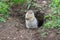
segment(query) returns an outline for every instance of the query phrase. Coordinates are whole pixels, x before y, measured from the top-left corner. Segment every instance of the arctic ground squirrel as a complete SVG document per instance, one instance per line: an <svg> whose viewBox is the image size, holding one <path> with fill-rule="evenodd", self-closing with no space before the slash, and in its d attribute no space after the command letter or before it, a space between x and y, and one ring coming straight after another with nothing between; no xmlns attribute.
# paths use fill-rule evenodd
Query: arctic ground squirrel
<svg viewBox="0 0 60 40"><path fill-rule="evenodd" d="M38 22L34 14L33 10L31 10L27 11L27 13L25 15L25 19L26 27L29 28L37 28L38 26Z"/></svg>

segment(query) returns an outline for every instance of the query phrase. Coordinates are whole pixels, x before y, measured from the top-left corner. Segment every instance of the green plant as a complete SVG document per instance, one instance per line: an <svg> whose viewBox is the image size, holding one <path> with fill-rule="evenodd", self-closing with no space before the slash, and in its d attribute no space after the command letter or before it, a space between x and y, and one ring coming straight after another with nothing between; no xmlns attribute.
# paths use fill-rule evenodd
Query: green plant
<svg viewBox="0 0 60 40"><path fill-rule="evenodd" d="M9 5L6 4L2 2L0 2L0 21L1 21L5 22L6 20L7 17L8 19L8 14L9 16L8 11Z"/></svg>
<svg viewBox="0 0 60 40"><path fill-rule="evenodd" d="M49 20L45 22L44 27L45 28L60 28L60 0L52 0L52 3L50 5L52 12L52 14L49 14L44 17L46 20Z"/></svg>
<svg viewBox="0 0 60 40"><path fill-rule="evenodd" d="M28 0L27 5L27 9L30 9L31 6L35 8L39 8L40 7L41 9L41 6L37 3L33 1L35 0Z"/></svg>
<svg viewBox="0 0 60 40"><path fill-rule="evenodd" d="M60 22L58 24L58 20L54 20L56 21L49 21L44 24L44 27L47 28L53 28L51 29L55 28L59 28L60 24L59 26Z"/></svg>
<svg viewBox="0 0 60 40"><path fill-rule="evenodd" d="M11 2L18 4L19 4L23 5L24 3L28 1L29 0L11 0Z"/></svg>
<svg viewBox="0 0 60 40"><path fill-rule="evenodd" d="M56 13L60 14L60 0L52 0L52 3L50 5L53 12Z"/></svg>

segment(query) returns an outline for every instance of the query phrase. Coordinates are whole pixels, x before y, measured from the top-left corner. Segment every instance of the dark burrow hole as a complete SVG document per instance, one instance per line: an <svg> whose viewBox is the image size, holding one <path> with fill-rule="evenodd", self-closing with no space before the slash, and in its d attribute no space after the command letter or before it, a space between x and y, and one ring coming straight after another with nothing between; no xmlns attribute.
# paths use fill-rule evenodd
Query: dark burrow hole
<svg viewBox="0 0 60 40"><path fill-rule="evenodd" d="M44 15L45 13L43 11L39 10L35 12L35 17L37 18L38 22L38 27L41 27L43 25L44 21Z"/></svg>

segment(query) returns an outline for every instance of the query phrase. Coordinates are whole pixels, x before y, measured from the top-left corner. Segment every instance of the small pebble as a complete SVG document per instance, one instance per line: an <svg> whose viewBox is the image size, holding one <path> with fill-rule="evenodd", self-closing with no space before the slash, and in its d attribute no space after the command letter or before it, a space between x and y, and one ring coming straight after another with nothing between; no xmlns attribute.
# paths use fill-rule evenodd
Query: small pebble
<svg viewBox="0 0 60 40"><path fill-rule="evenodd" d="M12 38L15 39L17 38Z"/></svg>
<svg viewBox="0 0 60 40"><path fill-rule="evenodd" d="M9 38L11 37L6 37Z"/></svg>
<svg viewBox="0 0 60 40"><path fill-rule="evenodd" d="M22 34L20 37L23 38Z"/></svg>
<svg viewBox="0 0 60 40"><path fill-rule="evenodd" d="M46 1L42 1L43 4L47 4L47 2Z"/></svg>

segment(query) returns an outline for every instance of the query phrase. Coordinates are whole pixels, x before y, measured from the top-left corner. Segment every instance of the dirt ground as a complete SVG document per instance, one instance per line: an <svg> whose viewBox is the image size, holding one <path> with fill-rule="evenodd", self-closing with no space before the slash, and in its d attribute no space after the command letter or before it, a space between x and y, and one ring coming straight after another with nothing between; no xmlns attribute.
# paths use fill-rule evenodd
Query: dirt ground
<svg viewBox="0 0 60 40"><path fill-rule="evenodd" d="M56 33L59 31L56 29L43 29L43 31L41 27L36 29L27 29L25 26L24 15L23 14L18 15L19 13L17 12L19 11L15 11L15 8L12 13L15 13L15 15L10 15L12 16L8 18L10 19L6 20L8 21L4 23L0 22L0 40L60 40L60 34ZM49 13L50 13L50 12L49 8L47 8L46 4L47 5L48 5L50 1L51 0L45 0L47 3L48 4L43 3L44 0L35 0L36 2L42 6L43 8L45 8L45 12L46 14ZM46 7L43 7L44 6L45 4ZM17 14L18 16L16 16ZM17 10L17 7L16 9ZM45 34L45 35L44 36L44 34Z"/></svg>

